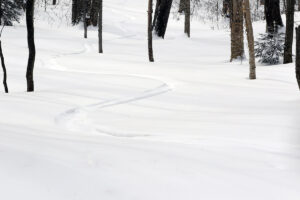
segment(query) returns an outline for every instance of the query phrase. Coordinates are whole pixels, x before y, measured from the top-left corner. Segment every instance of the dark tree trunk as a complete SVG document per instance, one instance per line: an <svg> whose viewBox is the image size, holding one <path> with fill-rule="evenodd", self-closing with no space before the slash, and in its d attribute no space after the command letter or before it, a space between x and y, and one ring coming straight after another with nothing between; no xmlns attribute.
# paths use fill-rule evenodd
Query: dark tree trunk
<svg viewBox="0 0 300 200"><path fill-rule="evenodd" d="M191 14L190 1L192 0L185 0L185 22L184 33L186 33L189 38L190 36L190 12Z"/></svg>
<svg viewBox="0 0 300 200"><path fill-rule="evenodd" d="M267 32L270 33L275 33L277 32L279 27L283 27L283 24L280 12L280 1L278 0L265 0L265 16L267 24Z"/></svg>
<svg viewBox="0 0 300 200"><path fill-rule="evenodd" d="M300 0L298 0L298 11L300 11Z"/></svg>
<svg viewBox="0 0 300 200"><path fill-rule="evenodd" d="M180 0L179 9L179 13L184 13L185 17L184 32L189 38L190 36L190 15L191 11L190 6L190 1L192 0Z"/></svg>
<svg viewBox="0 0 300 200"><path fill-rule="evenodd" d="M300 27L299 25L296 29L296 77L298 84L300 90Z"/></svg>
<svg viewBox="0 0 300 200"><path fill-rule="evenodd" d="M5 91L5 93L6 93L10 92L8 91L7 80L7 73L5 64L4 57L2 50L2 46L1 41L0 39L0 51L1 63L3 71L3 83Z"/></svg>
<svg viewBox="0 0 300 200"><path fill-rule="evenodd" d="M152 22L153 6L153 0L149 0L148 5L148 52L149 60L150 62L154 62L153 51L153 47L152 43L153 45L152 36Z"/></svg>
<svg viewBox="0 0 300 200"><path fill-rule="evenodd" d="M29 92L33 92L34 90L33 72L34 68L35 59L36 49L35 51L34 32L34 0L27 0L26 7L26 18L27 32L27 36L29 52L29 57L28 62L26 75L27 81L27 91Z"/></svg>
<svg viewBox="0 0 300 200"><path fill-rule="evenodd" d="M54 0L53 0L52 5L56 5L56 2L58 1Z"/></svg>
<svg viewBox="0 0 300 200"><path fill-rule="evenodd" d="M2 0L0 0L0 25L2 25L2 17L3 13L2 8Z"/></svg>
<svg viewBox="0 0 300 200"><path fill-rule="evenodd" d="M87 19L87 12L88 14L87 9L88 9L87 2L88 4L87 0L83 0L83 17L84 31L84 38L87 38L87 26L88 28Z"/></svg>
<svg viewBox="0 0 300 200"><path fill-rule="evenodd" d="M287 0L286 21L286 35L285 39L284 58L284 64L291 63L293 62L292 55L293 36L294 26L294 16L295 0Z"/></svg>
<svg viewBox="0 0 300 200"><path fill-rule="evenodd" d="M77 21L79 13L78 12L78 6L79 6L78 4L78 0L72 0L72 23L73 25L77 24L78 21Z"/></svg>
<svg viewBox="0 0 300 200"><path fill-rule="evenodd" d="M173 0L157 0L156 5L155 14L153 24L154 29L157 36L164 38L167 27L168 21Z"/></svg>
<svg viewBox="0 0 300 200"><path fill-rule="evenodd" d="M103 26L103 0L99 0L99 7L98 12L99 10L98 17L98 36L99 42L98 40L99 44L99 53L103 53L103 38L102 34L103 32L102 28L103 30L102 24Z"/></svg>

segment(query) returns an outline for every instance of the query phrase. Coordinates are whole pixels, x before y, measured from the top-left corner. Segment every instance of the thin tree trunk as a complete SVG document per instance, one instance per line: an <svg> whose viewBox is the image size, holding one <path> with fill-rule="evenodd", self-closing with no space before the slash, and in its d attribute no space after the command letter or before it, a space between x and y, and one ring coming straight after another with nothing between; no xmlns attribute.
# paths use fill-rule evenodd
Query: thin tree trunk
<svg viewBox="0 0 300 200"><path fill-rule="evenodd" d="M296 77L298 84L300 90L300 27L299 25L296 29Z"/></svg>
<svg viewBox="0 0 300 200"><path fill-rule="evenodd" d="M2 8L2 0L0 0L0 25L2 25L2 17L3 13Z"/></svg>
<svg viewBox="0 0 300 200"><path fill-rule="evenodd" d="M244 56L244 48L243 19L243 0L236 0L229 2L231 3L230 8L230 13L231 18L230 22L231 28L231 61L237 59L242 59Z"/></svg>
<svg viewBox="0 0 300 200"><path fill-rule="evenodd" d="M84 38L87 38L87 17L86 19L87 15L87 0L83 0L83 17L84 31Z"/></svg>
<svg viewBox="0 0 300 200"><path fill-rule="evenodd" d="M185 10L184 8L185 12L184 11L185 15L185 22L184 33L186 33L189 38L190 36L190 12L191 14L190 1L192 0L184 0L185 2Z"/></svg>
<svg viewBox="0 0 300 200"><path fill-rule="evenodd" d="M153 5L153 0L149 0L148 3L148 52L149 60L150 62L154 62L153 49L152 32L152 21Z"/></svg>
<svg viewBox="0 0 300 200"><path fill-rule="evenodd" d="M300 0L298 0L298 11L300 11Z"/></svg>
<svg viewBox="0 0 300 200"><path fill-rule="evenodd" d="M246 27L247 36L249 52L249 61L250 69L249 78L252 79L256 79L256 68L255 61L254 44L254 40L252 23L251 19L250 6L249 0L244 0L244 15Z"/></svg>
<svg viewBox="0 0 300 200"><path fill-rule="evenodd" d="M53 0L52 5L56 5L56 2L58 1L54 0Z"/></svg>
<svg viewBox="0 0 300 200"><path fill-rule="evenodd" d="M99 47L99 53L103 53L103 38L102 34L103 32L102 28L103 30L102 24L103 26L103 0L99 0L99 6L98 21L98 31Z"/></svg>
<svg viewBox="0 0 300 200"><path fill-rule="evenodd" d="M1 63L3 71L3 83L5 91L5 93L6 93L10 92L8 91L7 80L7 73L5 64L4 57L2 50L2 46L1 41L0 39L0 51Z"/></svg>
<svg viewBox="0 0 300 200"><path fill-rule="evenodd" d="M33 72L34 68L35 59L36 49L35 51L34 32L34 0L27 0L26 7L26 14L27 34L27 38L28 42L29 54L27 69L26 75L27 81L27 91L29 92L33 92L34 90Z"/></svg>
<svg viewBox="0 0 300 200"><path fill-rule="evenodd" d="M293 38L294 26L294 14L295 0L287 0L286 20L286 34L285 39L284 58L284 64L291 63L293 62L292 55Z"/></svg>

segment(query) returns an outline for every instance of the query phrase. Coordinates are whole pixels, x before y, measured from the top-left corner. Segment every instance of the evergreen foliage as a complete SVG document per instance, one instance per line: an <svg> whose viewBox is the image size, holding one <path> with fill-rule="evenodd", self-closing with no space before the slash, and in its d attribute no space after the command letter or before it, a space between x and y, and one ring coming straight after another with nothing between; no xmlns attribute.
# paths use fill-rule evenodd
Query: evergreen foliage
<svg viewBox="0 0 300 200"><path fill-rule="evenodd" d="M9 26L11 26L15 20L16 21L19 22L20 15L22 14L23 2L23 0L1 0L0 9L0 18L1 25L3 24Z"/></svg>
<svg viewBox="0 0 300 200"><path fill-rule="evenodd" d="M270 33L266 33L264 34L260 34L260 36L256 42L255 43L255 56L260 60L257 60L261 63L268 64L272 65L277 64L280 62L280 58L282 57L284 52L285 34L283 33L276 33L272 34Z"/></svg>

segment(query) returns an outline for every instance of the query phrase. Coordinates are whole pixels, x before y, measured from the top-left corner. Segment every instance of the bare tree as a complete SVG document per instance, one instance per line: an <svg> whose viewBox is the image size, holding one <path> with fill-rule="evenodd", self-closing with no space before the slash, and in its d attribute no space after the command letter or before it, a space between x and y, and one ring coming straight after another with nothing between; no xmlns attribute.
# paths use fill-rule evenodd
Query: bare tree
<svg viewBox="0 0 300 200"><path fill-rule="evenodd" d="M103 27L102 28L103 20L103 0L99 0L99 4L98 17L98 32L99 48L99 53L103 53L103 35L102 37L103 29L102 31Z"/></svg>
<svg viewBox="0 0 300 200"><path fill-rule="evenodd" d="M26 75L27 81L27 91L29 92L33 92L34 90L33 72L34 68L35 58L36 52L35 48L34 35L34 0L27 0L26 5L26 15L27 35L28 45L29 51L29 55L27 69Z"/></svg>
<svg viewBox="0 0 300 200"><path fill-rule="evenodd" d="M153 23L153 28L158 37L160 37L164 38L167 27L169 17L172 4L173 0L157 0L156 2L156 6Z"/></svg>
<svg viewBox="0 0 300 200"><path fill-rule="evenodd" d="M1 40L2 33L4 26L3 24L3 26L0 33L0 52L1 62L3 73L3 82L5 93L6 93L10 92L8 91L7 80L7 73L5 63L4 57L2 49L2 45Z"/></svg>
<svg viewBox="0 0 300 200"><path fill-rule="evenodd" d="M242 59L244 56L244 45L243 26L243 0L233 0L231 1L230 2L230 14L231 38L231 61L237 59Z"/></svg>
<svg viewBox="0 0 300 200"><path fill-rule="evenodd" d="M291 63L293 62L292 53L293 40L294 24L294 14L295 0L287 0L286 19L286 34L285 38L284 57L284 64Z"/></svg>
<svg viewBox="0 0 300 200"><path fill-rule="evenodd" d="M296 29L296 77L298 84L300 90L300 27L299 25Z"/></svg>
<svg viewBox="0 0 300 200"><path fill-rule="evenodd" d="M179 13L184 13L185 17L184 33L187 34L188 37L190 37L190 23L191 7L190 3L191 5L191 0L180 0L179 9Z"/></svg>
<svg viewBox="0 0 300 200"><path fill-rule="evenodd" d="M150 62L154 62L153 50L152 31L152 21L153 5L153 0L149 0L148 3L148 52L149 60Z"/></svg>
<svg viewBox="0 0 300 200"><path fill-rule="evenodd" d="M254 40L252 23L251 19L250 6L249 0L244 0L244 15L246 28L248 44L249 52L249 59L250 71L249 78L252 79L256 79L256 68L255 61L254 44Z"/></svg>

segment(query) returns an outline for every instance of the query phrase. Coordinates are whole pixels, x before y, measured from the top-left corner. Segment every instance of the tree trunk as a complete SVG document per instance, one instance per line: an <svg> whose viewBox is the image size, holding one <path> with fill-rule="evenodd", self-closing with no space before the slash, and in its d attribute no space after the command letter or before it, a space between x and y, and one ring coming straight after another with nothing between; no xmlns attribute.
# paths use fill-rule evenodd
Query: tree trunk
<svg viewBox="0 0 300 200"><path fill-rule="evenodd" d="M2 8L2 0L0 0L0 25L2 25L2 17L3 13Z"/></svg>
<svg viewBox="0 0 300 200"><path fill-rule="evenodd" d="M283 27L283 24L280 12L280 1L278 0L265 0L265 16L267 24L267 32L270 33L277 33L279 27Z"/></svg>
<svg viewBox="0 0 300 200"><path fill-rule="evenodd" d="M191 13L190 2L192 0L184 0L185 2L185 22L184 33L186 33L189 38L190 36L190 11Z"/></svg>
<svg viewBox="0 0 300 200"><path fill-rule="evenodd" d="M102 34L103 32L102 28L103 30L102 24L103 26L103 0L99 0L99 6L98 21L98 31L99 47L99 53L103 53L103 38Z"/></svg>
<svg viewBox="0 0 300 200"><path fill-rule="evenodd" d="M149 60L150 62L154 62L153 50L152 31L152 19L153 7L152 9L153 5L153 0L149 0L148 3L148 52Z"/></svg>
<svg viewBox="0 0 300 200"><path fill-rule="evenodd" d="M10 92L8 91L7 80L7 73L5 64L4 57L2 50L2 46L1 41L0 39L0 51L1 63L3 71L3 83L5 91L5 93L6 93Z"/></svg>
<svg viewBox="0 0 300 200"><path fill-rule="evenodd" d="M78 20L77 22L78 14L79 14L78 11L78 0L72 0L72 23L73 25L77 24Z"/></svg>
<svg viewBox="0 0 300 200"><path fill-rule="evenodd" d="M243 27L243 0L234 0L229 3L231 3L230 8L231 18L230 22L231 26L231 61L235 59L242 59L244 56L244 46Z"/></svg>
<svg viewBox="0 0 300 200"><path fill-rule="evenodd" d="M286 20L286 34L285 39L284 58L284 64L291 63L293 62L292 55L293 36L294 26L294 14L295 0L287 0Z"/></svg>
<svg viewBox="0 0 300 200"><path fill-rule="evenodd" d="M52 5L56 5L56 0L53 0Z"/></svg>
<svg viewBox="0 0 300 200"><path fill-rule="evenodd" d="M83 0L83 17L84 31L84 38L87 38L87 25L88 27L87 22L87 6L88 8L87 4L87 0Z"/></svg>
<svg viewBox="0 0 300 200"><path fill-rule="evenodd" d="M29 51L29 55L27 69L26 75L27 81L27 91L29 92L33 92L34 90L33 72L34 68L35 59L36 49L35 51L34 32L34 0L27 0L26 7L26 15L27 35L28 45Z"/></svg>
<svg viewBox="0 0 300 200"><path fill-rule="evenodd" d="M173 0L157 0L155 14L153 23L153 27L158 37L160 37L164 38L167 27L168 21Z"/></svg>
<svg viewBox="0 0 300 200"><path fill-rule="evenodd" d="M296 77L298 84L300 90L300 27L299 25L296 29Z"/></svg>
<svg viewBox="0 0 300 200"><path fill-rule="evenodd" d="M244 0L244 15L246 27L247 36L249 52L249 59L250 71L249 78L252 79L256 79L256 68L255 61L254 44L254 40L252 23L251 19L250 6L249 0Z"/></svg>
<svg viewBox="0 0 300 200"><path fill-rule="evenodd" d="M298 11L300 11L300 0L298 0Z"/></svg>

